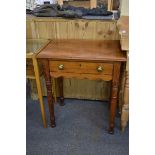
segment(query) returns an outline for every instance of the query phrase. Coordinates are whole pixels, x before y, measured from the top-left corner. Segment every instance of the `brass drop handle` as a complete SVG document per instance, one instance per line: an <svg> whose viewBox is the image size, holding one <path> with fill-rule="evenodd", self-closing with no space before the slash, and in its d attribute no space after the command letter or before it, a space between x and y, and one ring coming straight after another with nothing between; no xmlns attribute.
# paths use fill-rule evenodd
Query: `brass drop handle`
<svg viewBox="0 0 155 155"><path fill-rule="evenodd" d="M98 66L97 69L98 72L102 72L103 71L103 67L102 66Z"/></svg>
<svg viewBox="0 0 155 155"><path fill-rule="evenodd" d="M58 67L59 70L63 70L64 69L64 65L62 64L61 63Z"/></svg>

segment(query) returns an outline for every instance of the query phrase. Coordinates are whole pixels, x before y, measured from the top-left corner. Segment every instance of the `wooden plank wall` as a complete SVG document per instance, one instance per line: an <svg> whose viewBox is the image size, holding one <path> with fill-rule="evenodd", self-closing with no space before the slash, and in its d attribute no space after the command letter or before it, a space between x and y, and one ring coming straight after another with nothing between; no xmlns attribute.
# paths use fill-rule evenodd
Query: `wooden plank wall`
<svg viewBox="0 0 155 155"><path fill-rule="evenodd" d="M37 17L39 18L27 16L26 27L26 32L27 38L32 38L59 39L84 39L105 40L118 40L119 38L118 30L116 28L116 21L91 20L75 19L71 20L54 18L45 18ZM110 92L109 88L110 84L110 82L98 81L82 80L74 79L65 79L64 82L64 96L67 98L91 99L102 100L108 100L109 98ZM43 89L44 95L46 95L46 91L44 82L42 79L43 85ZM32 89L35 89L34 84ZM59 96L58 92L58 88L57 93Z"/></svg>

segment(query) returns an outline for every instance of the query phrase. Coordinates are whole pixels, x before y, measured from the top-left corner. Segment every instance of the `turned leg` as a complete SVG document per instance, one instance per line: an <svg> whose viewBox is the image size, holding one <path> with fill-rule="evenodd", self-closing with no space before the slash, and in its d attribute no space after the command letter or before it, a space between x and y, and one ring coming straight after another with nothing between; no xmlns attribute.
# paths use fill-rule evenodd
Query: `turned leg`
<svg viewBox="0 0 155 155"><path fill-rule="evenodd" d="M41 86L40 78L39 69L37 61L35 57L33 57L33 64L35 76L37 89L38 93L39 100L40 102L39 101L41 110L42 117L44 128L46 128L47 127L46 120L45 112L44 107L43 98Z"/></svg>
<svg viewBox="0 0 155 155"><path fill-rule="evenodd" d="M42 60L43 70L44 74L46 83L47 93L48 104L49 108L50 116L50 120L51 126L52 128L56 126L55 122L54 109L54 105L52 93L52 86L51 79L50 75L49 64L48 60L44 60L44 59Z"/></svg>
<svg viewBox="0 0 155 155"><path fill-rule="evenodd" d="M56 87L55 78L52 78L52 90L53 92L52 93L54 97L54 102L57 102L56 89Z"/></svg>
<svg viewBox="0 0 155 155"><path fill-rule="evenodd" d="M113 74L112 84L111 93L110 108L109 124L108 134L109 132L109 134L113 134L114 132L114 127L115 117L117 105L118 89L119 83L120 67L121 64L118 62L119 63L114 63Z"/></svg>
<svg viewBox="0 0 155 155"><path fill-rule="evenodd" d="M124 131L128 121L129 117L129 51L127 51L126 55L127 53L127 57L126 68L125 77L125 81L123 99L122 113L121 118L121 127L122 131Z"/></svg>
<svg viewBox="0 0 155 155"><path fill-rule="evenodd" d="M60 103L59 101L60 106L64 106L65 104L64 105L64 100L63 87L63 77L59 77L61 78L58 78L58 82L60 95Z"/></svg>
<svg viewBox="0 0 155 155"><path fill-rule="evenodd" d="M125 80L124 96L124 97L122 109L121 122L121 128L123 132L127 124L129 115L129 76L128 71L126 71Z"/></svg>
<svg viewBox="0 0 155 155"><path fill-rule="evenodd" d="M125 69L126 65L125 62L122 66L121 71L120 83L119 94L119 100L118 98L119 102L118 100L119 105L118 103L119 108L119 112L121 115L122 109L124 95L124 91L125 79L125 73L126 67Z"/></svg>

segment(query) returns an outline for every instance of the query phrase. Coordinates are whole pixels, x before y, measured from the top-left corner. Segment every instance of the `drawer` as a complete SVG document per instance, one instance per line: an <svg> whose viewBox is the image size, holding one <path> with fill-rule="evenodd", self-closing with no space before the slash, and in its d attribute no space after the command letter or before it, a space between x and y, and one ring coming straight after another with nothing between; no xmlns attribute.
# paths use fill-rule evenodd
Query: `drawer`
<svg viewBox="0 0 155 155"><path fill-rule="evenodd" d="M112 75L113 69L113 64L111 63L99 63L83 62L75 62L59 61L50 61L50 72L68 73L72 73L89 74L99 74Z"/></svg>

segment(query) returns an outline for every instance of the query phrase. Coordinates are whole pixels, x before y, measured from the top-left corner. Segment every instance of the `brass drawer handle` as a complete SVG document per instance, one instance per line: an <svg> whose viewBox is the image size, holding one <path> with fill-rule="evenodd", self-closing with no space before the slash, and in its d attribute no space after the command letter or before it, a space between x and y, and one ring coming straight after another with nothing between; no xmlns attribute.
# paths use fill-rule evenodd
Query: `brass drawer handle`
<svg viewBox="0 0 155 155"><path fill-rule="evenodd" d="M58 67L59 70L63 70L64 69L64 65L62 64L61 63Z"/></svg>
<svg viewBox="0 0 155 155"><path fill-rule="evenodd" d="M103 67L102 66L98 66L97 69L98 72L102 72L103 71Z"/></svg>

